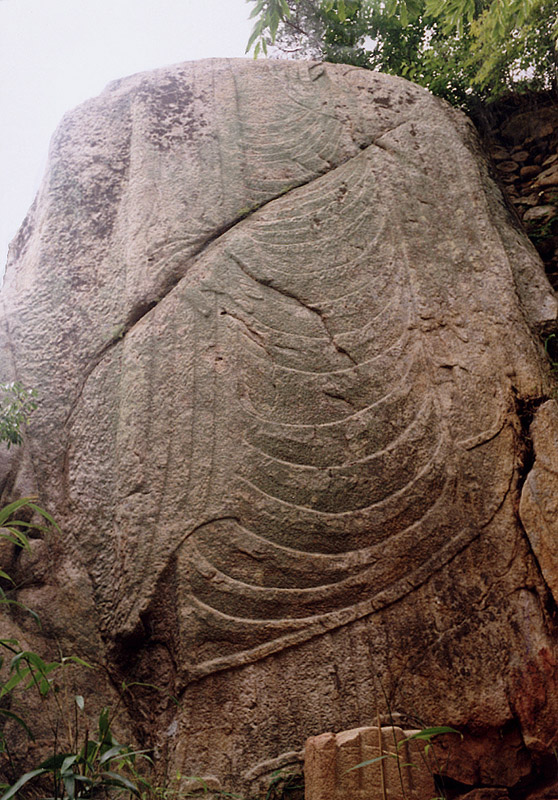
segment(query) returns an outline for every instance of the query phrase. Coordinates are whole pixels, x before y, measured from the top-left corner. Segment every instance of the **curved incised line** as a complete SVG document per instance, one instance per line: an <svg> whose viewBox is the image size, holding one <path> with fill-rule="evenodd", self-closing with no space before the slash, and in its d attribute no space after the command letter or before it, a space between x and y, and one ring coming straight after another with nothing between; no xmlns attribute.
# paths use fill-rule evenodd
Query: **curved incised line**
<svg viewBox="0 0 558 800"><path fill-rule="evenodd" d="M417 428L423 416L427 416L425 409L430 410L432 403L431 398L427 395L417 413L409 424L399 432L395 439L391 440L389 445L363 458L347 460L343 465L326 465L322 467L310 466L278 458L260 449L244 438L244 443L251 449L260 453L271 461L288 467L296 472L312 471L317 473L326 471L330 475L344 471L349 467L354 467L367 465L386 454L390 454L399 447L401 447Z"/></svg>
<svg viewBox="0 0 558 800"><path fill-rule="evenodd" d="M402 374L397 384L386 394L364 407L350 414L347 414L338 419L321 423L291 423L283 421L271 420L258 414L252 405L250 407L244 397L239 398L239 403L250 416L265 424L270 424L287 428L303 429L326 428L330 428L346 424L349 420L353 420L364 415L372 409L377 407L396 392L405 384L407 378L417 363L409 356L407 359L410 362L407 371Z"/></svg>
<svg viewBox="0 0 558 800"><path fill-rule="evenodd" d="M355 511L362 512L374 510L389 502L392 502L395 497L400 497L407 493L415 486L418 481L435 463L436 458L442 450L444 439L440 438L436 450L430 459L409 482L391 494L381 499L367 505L341 512L322 511L309 506L305 506L290 502L269 494L246 478L237 475L237 480L248 486L263 496L276 503L289 507L298 509L310 514L322 515L332 518L342 518L354 515Z"/></svg>

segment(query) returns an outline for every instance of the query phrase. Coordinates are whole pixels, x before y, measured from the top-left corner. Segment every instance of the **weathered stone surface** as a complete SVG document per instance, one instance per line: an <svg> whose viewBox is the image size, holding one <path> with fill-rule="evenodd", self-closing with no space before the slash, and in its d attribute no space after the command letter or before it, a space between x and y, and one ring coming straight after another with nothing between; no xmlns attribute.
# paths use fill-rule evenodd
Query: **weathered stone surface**
<svg viewBox="0 0 558 800"><path fill-rule="evenodd" d="M521 496L520 515L532 548L545 580L554 597L558 598L558 407L555 401L548 401L537 410L530 428L535 459L533 467L527 476Z"/></svg>
<svg viewBox="0 0 558 800"><path fill-rule="evenodd" d="M413 84L339 65L217 60L183 65L122 80L66 117L54 139L45 183L15 242L3 292L1 372L40 389L42 397L23 452L1 457L6 496L37 491L62 525L58 563L32 587L35 601L45 585L46 621L54 625L67 614L64 590L82 597L81 628L116 681L125 678L163 685L181 698L181 708L138 698L132 707L141 734L157 740L170 768L219 781L224 788L245 789L291 760L307 736L370 724L387 707L438 724L452 724L511 742L476 771L495 786L520 738L523 749L512 782L535 770L537 754L547 752L558 722L552 596L516 513L528 450L522 413L551 392L538 333L555 325L557 305L535 252L516 227L486 169L466 119ZM73 632L64 624L63 641L71 647Z"/></svg>
<svg viewBox="0 0 558 800"><path fill-rule="evenodd" d="M540 173L535 182L535 185L539 187L558 186L558 167L554 164L544 171Z"/></svg>
<svg viewBox="0 0 558 800"><path fill-rule="evenodd" d="M555 206L546 205L542 205L527 210L523 216L524 221L527 223L531 222L544 223L556 216L557 210Z"/></svg>
<svg viewBox="0 0 558 800"><path fill-rule="evenodd" d="M433 774L435 768L424 754L424 743L406 740L417 731L404 731L396 726L384 727L364 727L336 734L326 733L308 739L305 746L304 776L305 782L305 800L377 800L382 797L391 800L426 800L433 797L436 792ZM358 769L353 768L366 761L375 762Z"/></svg>

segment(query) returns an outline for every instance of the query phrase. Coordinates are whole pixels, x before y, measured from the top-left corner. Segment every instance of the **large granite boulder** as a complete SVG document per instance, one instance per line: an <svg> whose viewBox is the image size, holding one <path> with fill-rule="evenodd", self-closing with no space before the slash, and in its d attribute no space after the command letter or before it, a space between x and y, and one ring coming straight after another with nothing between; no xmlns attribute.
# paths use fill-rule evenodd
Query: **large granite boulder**
<svg viewBox="0 0 558 800"><path fill-rule="evenodd" d="M213 785L250 792L276 768L296 760L306 736L373 724L378 713L406 714L410 722L459 726L466 735L452 777L463 786L535 786L558 727L557 651L554 616L558 579L555 508L558 424L541 337L556 325L557 304L537 257L490 178L470 122L426 91L402 80L341 65L213 60L127 77L65 117L54 139L44 184L13 246L4 287L0 374L38 388L42 397L22 450L1 456L5 498L36 492L62 527L50 570L31 558L21 600L38 606L52 637L106 665L113 682L137 680L162 685L180 699L180 706L141 696L130 705L137 734L157 743L170 770L213 778ZM534 414L534 451L528 431Z"/></svg>

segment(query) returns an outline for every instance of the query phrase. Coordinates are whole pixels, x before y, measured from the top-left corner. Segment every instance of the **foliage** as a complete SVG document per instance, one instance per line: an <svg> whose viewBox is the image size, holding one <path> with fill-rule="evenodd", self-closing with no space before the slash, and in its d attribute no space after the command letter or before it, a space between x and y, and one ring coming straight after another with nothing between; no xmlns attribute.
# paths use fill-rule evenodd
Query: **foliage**
<svg viewBox="0 0 558 800"><path fill-rule="evenodd" d="M137 756L147 757L145 751L134 752L129 746L120 745L116 740L111 729L110 709L104 707L99 715L97 736L90 739L86 728L83 744L76 752L55 753L42 762L39 767L24 774L5 792L0 800L9 800L20 792L24 785L41 777L48 776L52 782L52 799L57 800L77 800L94 797L116 790L129 796L142 797L137 782L139 777L136 766ZM83 697L77 695L74 700L79 709L83 711Z"/></svg>
<svg viewBox="0 0 558 800"><path fill-rule="evenodd" d="M44 526L21 519L14 519L14 514L27 509L41 517L53 527L57 527L50 514L34 503L33 498L23 498L7 505L0 510L0 543L10 543L21 549L29 550L30 548L27 532L31 529L36 530L44 530ZM8 597L0 585L0 604L14 603ZM11 577L4 571L0 569L0 578L13 584Z"/></svg>
<svg viewBox="0 0 558 800"><path fill-rule="evenodd" d="M8 448L12 445L20 445L22 441L21 429L37 406L36 400L37 392L33 389L25 389L20 382L0 383L0 442L7 442Z"/></svg>
<svg viewBox="0 0 558 800"><path fill-rule="evenodd" d="M558 0L384 0L249 0L255 4L251 16L256 20L247 49L267 53L270 44L291 57L301 56L350 64L406 77L459 106L471 108L511 90L524 89L558 89Z"/></svg>
<svg viewBox="0 0 558 800"><path fill-rule="evenodd" d="M163 786L152 785L139 768L141 760L152 763L147 751L120 744L114 736L113 724L118 708L103 707L99 713L96 734L90 737L85 708L84 696L78 694L68 697L61 687L60 678L68 668L95 669L78 656L61 657L57 660L46 660L37 653L23 648L15 638L0 638L0 722L5 724L0 729L0 755L14 770L13 783L0 783L0 800L27 797L55 800L92 800L99 797L122 796L139 800L177 800L208 795L240 800L239 796L210 788L201 778L187 777L177 773L174 780ZM13 722L30 740L34 740L33 732L22 714L12 710L20 692L33 694L40 705L46 706L47 699L54 702L56 721L53 727L52 752L34 768L17 777L8 736L5 731L6 722ZM27 534L32 529L45 529L42 525L13 517L21 511L30 511L57 528L50 514L26 497L0 509L0 543L25 550L31 549ZM303 787L301 775L279 770L272 775L265 800L275 800L300 797ZM459 732L449 727L425 728L395 745L395 751L361 763L350 769L358 769L390 757L400 761L399 749L403 741L420 740L427 742L423 754L428 757L432 739L442 734ZM10 597L10 590L0 587L0 605L15 605L31 613L40 627L40 620L36 614ZM152 684L123 682L121 698L135 686L161 690ZM7 585L14 585L13 579L4 571L0 571L0 579ZM60 731L65 730L65 740L62 746ZM183 781L195 786L183 789Z"/></svg>
<svg viewBox="0 0 558 800"><path fill-rule="evenodd" d="M111 729L114 716L108 708L102 708L98 718L98 730L95 737L90 737L87 724L80 726L80 715L84 713L85 704L82 695L72 696L71 707L64 703L65 694L61 689L59 679L66 668L94 669L91 665L76 656L61 657L55 661L46 660L38 653L23 648L16 638L0 638L0 721L4 723L0 731L0 754L9 765L15 767L8 736L5 731L5 723L11 720L29 739L34 740L34 734L24 717L13 710L19 693L33 693L40 707L45 708L48 700L53 701L57 720L53 732L53 752L35 768L20 776L12 785L0 784L3 793L0 800L7 800L31 788L31 796L36 797L48 778L49 796L57 800L83 800L102 794L117 793L140 798L139 777L136 766L138 757L147 758L145 751L136 752L127 745L119 745ZM45 530L43 526L13 516L27 510L41 517L49 524L57 527L51 515L28 498L23 498L0 509L0 543L26 550L30 550L29 531L38 529ZM6 588L0 587L0 605L16 606L30 613L40 627L37 614L11 598L9 586L15 583L6 570L0 570L0 576ZM65 729L66 747L59 750L60 730Z"/></svg>

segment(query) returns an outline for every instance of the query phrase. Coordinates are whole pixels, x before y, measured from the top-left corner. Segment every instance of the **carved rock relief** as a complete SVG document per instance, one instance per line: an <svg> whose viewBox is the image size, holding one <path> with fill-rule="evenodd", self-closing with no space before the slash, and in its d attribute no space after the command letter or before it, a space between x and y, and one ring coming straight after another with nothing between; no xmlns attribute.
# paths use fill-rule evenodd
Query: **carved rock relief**
<svg viewBox="0 0 558 800"><path fill-rule="evenodd" d="M110 663L112 642L147 642L157 606L164 605L171 621L155 636L190 703L180 722L197 770L246 772L246 752L265 760L299 747L304 736L332 729L331 715L346 728L369 723L374 707L371 674L385 662L380 640L402 676L409 650L418 665L409 680L413 702L428 695L438 710L466 706L462 686L473 686L494 729L511 716L532 722L540 713L519 706L501 673L526 686L518 642L528 633L533 682L546 679L539 652L553 648L538 568L515 515L526 448L518 407L551 395L537 332L555 324L557 303L534 252L515 227L488 173L469 125L459 114L411 83L339 65L216 61L183 65L123 80L66 118L55 138L45 183L14 251L5 286L0 368L43 390L22 456L5 458L7 493L39 492L62 525L62 548L91 592L91 625L99 629ZM262 714L256 738L247 722L237 738L223 732L218 757L213 755L210 710L237 719L237 702L248 720ZM266 702L276 715L281 691L291 696L288 722L267 731ZM440 698L432 669L446 679L456 652L460 653L459 681ZM428 628L433 666L421 673L419 654ZM359 675L334 691L332 667ZM301 723L300 698L311 687L316 701ZM476 666L467 637L490 644ZM181 766L183 744L177 740L173 763ZM356 684L367 687L365 699L354 699ZM275 673L282 670L292 678L285 687ZM495 691L483 671L500 677ZM495 663L501 648L509 662Z"/></svg>
<svg viewBox="0 0 558 800"><path fill-rule="evenodd" d="M503 441L515 439L511 404L513 373L497 321L503 312L523 331L527 352L532 346L513 288L483 262L486 230L463 212L464 195L458 186L447 191L444 207L435 202L443 165L452 157L442 144L405 164L407 179L402 183L403 142L427 139L416 123L407 120L333 169L253 212L195 258L177 285L131 329L90 377L71 426L70 494L91 491L82 485L84 456L89 457L89 414L98 415L98 397L110 411L106 418L117 459L109 470L118 476L114 490L115 558L110 585L109 627L124 630L145 610L158 574L176 557L178 568L178 618L182 670L191 677L250 661L372 613L415 589L490 525L515 479L513 457L502 457ZM461 233L448 239L448 209ZM499 244L491 258L506 258Z"/></svg>

